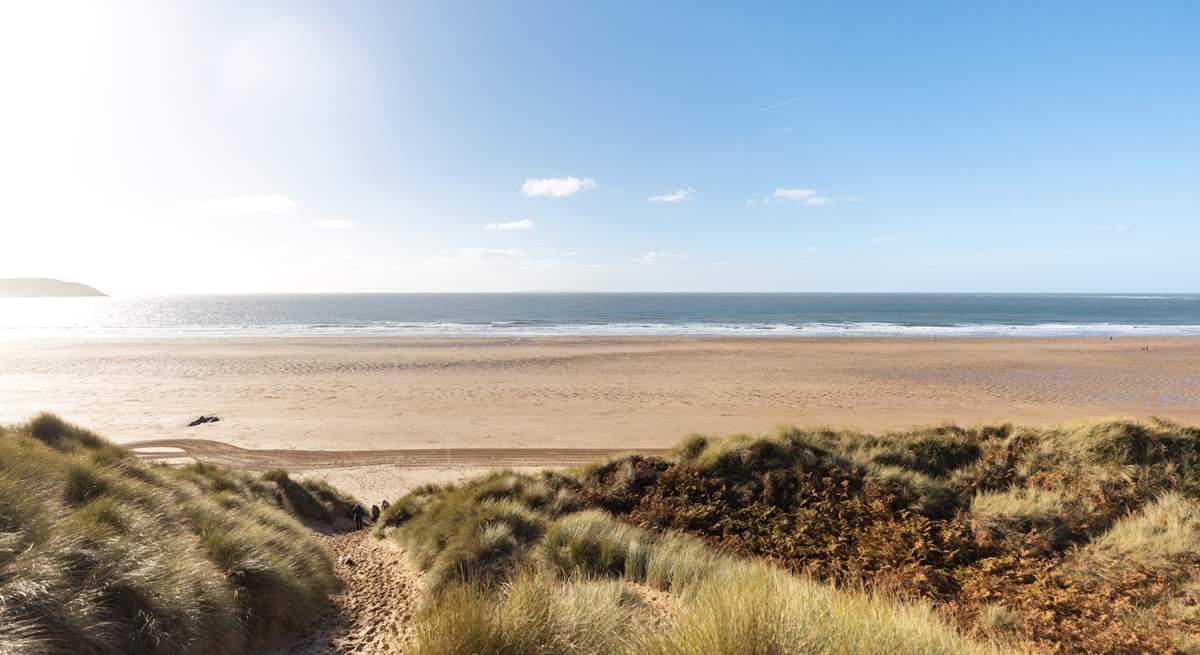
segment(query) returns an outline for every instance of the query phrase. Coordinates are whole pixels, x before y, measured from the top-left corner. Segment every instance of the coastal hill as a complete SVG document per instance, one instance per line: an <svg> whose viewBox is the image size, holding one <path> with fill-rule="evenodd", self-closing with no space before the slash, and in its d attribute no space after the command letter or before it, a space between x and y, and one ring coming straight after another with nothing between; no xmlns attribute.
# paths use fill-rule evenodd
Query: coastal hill
<svg viewBox="0 0 1200 655"><path fill-rule="evenodd" d="M94 288L83 284L49 278L0 278L0 297L98 297L107 295Z"/></svg>

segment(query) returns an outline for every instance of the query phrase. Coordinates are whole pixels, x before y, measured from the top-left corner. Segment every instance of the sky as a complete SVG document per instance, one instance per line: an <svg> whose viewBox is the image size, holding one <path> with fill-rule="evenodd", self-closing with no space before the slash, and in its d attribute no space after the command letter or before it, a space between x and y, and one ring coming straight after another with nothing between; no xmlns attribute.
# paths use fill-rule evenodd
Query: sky
<svg viewBox="0 0 1200 655"><path fill-rule="evenodd" d="M561 2L50 2L0 6L0 277L53 277L92 284L112 294L374 291L897 291L1196 292L1200 283L1200 2L1041 2L601 3Z"/></svg>

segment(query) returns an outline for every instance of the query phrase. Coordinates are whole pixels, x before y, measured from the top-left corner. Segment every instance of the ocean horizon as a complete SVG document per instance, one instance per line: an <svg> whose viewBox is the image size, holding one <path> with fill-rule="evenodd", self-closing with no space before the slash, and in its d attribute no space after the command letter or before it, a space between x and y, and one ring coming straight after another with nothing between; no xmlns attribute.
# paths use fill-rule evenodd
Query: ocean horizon
<svg viewBox="0 0 1200 655"><path fill-rule="evenodd" d="M1200 336L1200 294L1120 293L775 293L641 292L631 293L513 292L509 293L343 293L0 299L0 338L77 337L296 336L829 336L1034 337L1065 336Z"/></svg>

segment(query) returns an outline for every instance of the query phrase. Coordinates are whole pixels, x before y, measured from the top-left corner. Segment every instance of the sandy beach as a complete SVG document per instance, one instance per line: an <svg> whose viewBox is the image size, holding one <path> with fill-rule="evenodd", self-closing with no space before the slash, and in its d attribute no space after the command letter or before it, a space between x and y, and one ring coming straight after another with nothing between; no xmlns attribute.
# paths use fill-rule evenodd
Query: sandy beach
<svg viewBox="0 0 1200 655"><path fill-rule="evenodd" d="M205 338L0 341L0 423L17 422L40 410L53 411L122 443L157 440L155 456L189 456L186 440L199 439L243 449L317 452L316 456L224 458L258 468L276 463L329 479L371 497L431 479L448 479L487 464L490 450L458 462L453 457L412 461L362 451L464 449L523 449L519 457L497 462L521 466L556 464L563 449L650 449L670 446L689 433L755 432L783 424L887 430L940 422L1010 421L1036 425L1095 416L1163 417L1200 424L1200 340L1184 338L958 339L592 338L442 339L398 338ZM220 422L189 428L186 424L200 414L218 415Z"/></svg>

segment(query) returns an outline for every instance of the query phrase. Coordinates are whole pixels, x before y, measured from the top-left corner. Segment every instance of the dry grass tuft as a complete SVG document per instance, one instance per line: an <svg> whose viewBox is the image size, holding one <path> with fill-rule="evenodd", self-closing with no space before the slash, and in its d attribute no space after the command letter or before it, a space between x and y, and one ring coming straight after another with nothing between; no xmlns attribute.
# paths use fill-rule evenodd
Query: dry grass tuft
<svg viewBox="0 0 1200 655"><path fill-rule="evenodd" d="M332 585L332 567L323 549L295 519L274 506L267 483L205 466L177 469L147 466L92 433L45 413L26 424L7 428L0 434L0 653L44 654L209 653L250 653L313 619Z"/></svg>

